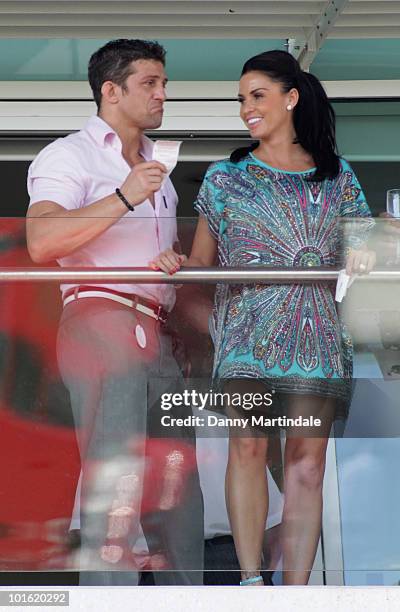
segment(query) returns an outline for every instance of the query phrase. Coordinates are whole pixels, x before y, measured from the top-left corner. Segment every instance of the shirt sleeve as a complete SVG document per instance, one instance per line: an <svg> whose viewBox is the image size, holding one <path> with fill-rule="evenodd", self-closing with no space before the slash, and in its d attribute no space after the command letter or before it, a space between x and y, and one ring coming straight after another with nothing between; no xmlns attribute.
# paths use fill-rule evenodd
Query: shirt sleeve
<svg viewBox="0 0 400 612"><path fill-rule="evenodd" d="M360 184L354 172L349 163L345 160L341 160L343 186L340 207L340 215L342 223L345 250L349 248L358 249L362 247L367 241L371 231L375 224L371 212Z"/></svg>
<svg viewBox="0 0 400 612"><path fill-rule="evenodd" d="M66 147L59 146L58 141L44 148L35 159L29 168L27 180L27 188L30 198L29 207L40 201L49 200L56 203L69 210L77 209L83 206L85 194L85 184L84 177L80 169L79 159Z"/></svg>
<svg viewBox="0 0 400 612"><path fill-rule="evenodd" d="M218 173L218 168L217 164L211 164L208 169L204 178L194 205L195 210L200 214L204 216L207 220L210 231L213 237L217 240L220 234L224 230L223 211L224 205L221 199L218 198L218 190L216 186L216 181Z"/></svg>

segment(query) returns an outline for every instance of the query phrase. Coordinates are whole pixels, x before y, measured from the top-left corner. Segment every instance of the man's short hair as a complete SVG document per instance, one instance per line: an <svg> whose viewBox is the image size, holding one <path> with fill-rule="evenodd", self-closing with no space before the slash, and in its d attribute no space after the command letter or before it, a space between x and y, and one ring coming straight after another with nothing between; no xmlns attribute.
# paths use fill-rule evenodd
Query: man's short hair
<svg viewBox="0 0 400 612"><path fill-rule="evenodd" d="M110 81L124 88L125 82L128 76L133 73L131 63L132 61L143 60L149 60L160 61L165 67L165 58L166 52L164 48L156 42L137 39L118 39L109 42L92 54L89 61L88 70L88 78L97 107L100 108L102 94L101 93L101 87L105 81Z"/></svg>

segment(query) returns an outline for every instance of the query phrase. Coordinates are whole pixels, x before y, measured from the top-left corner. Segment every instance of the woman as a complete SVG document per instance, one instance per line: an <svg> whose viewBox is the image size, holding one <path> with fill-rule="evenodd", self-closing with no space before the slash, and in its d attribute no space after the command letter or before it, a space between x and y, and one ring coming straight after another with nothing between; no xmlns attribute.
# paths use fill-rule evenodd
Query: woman
<svg viewBox="0 0 400 612"><path fill-rule="evenodd" d="M212 164L207 172L195 205L200 215L190 258L168 251L162 253L152 265L172 274L182 265L211 266L217 253L221 266L268 265L272 267L337 266L341 245L339 217L361 217L361 227L347 238L346 267L348 274L371 271L375 257L364 248L365 237L371 225L370 212L359 184L349 164L336 154L334 112L318 79L302 70L294 57L284 51L269 51L249 59L244 65L239 86L240 115L256 142L249 148L236 150L229 159ZM322 419L320 427L288 428L284 460L285 475L282 549L285 584L306 584L313 564L321 529L323 475L328 435L334 418L346 416L350 396L352 344L339 322L331 286L325 283L293 284L218 286L214 315L215 360L214 375L224 382L224 391L246 393L274 391L273 408L288 417L311 416ZM265 476L268 430L232 430L226 478L226 501L244 585L262 585L260 573L262 539L268 507L268 494ZM240 408L228 407L228 415L239 415Z"/></svg>

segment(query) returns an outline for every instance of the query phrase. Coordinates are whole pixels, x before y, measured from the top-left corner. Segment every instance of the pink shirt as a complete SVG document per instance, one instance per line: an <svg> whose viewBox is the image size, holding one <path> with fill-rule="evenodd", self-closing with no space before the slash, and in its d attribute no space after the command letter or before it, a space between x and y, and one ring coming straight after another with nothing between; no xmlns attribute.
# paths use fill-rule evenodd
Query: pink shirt
<svg viewBox="0 0 400 612"><path fill-rule="evenodd" d="M125 180L131 169L123 157L121 141L112 128L98 116L92 116L81 131L56 140L41 151L30 166L28 174L28 191L31 205L42 200L50 200L69 210L83 208L113 193ZM161 251L172 246L177 239L176 215L177 195L169 177L155 196L155 209L148 199L138 206L134 212L129 211L102 234L75 252L58 260L59 265L67 267L148 267L148 263ZM169 311L175 302L175 288L171 285L151 284L117 284L91 283L127 293L134 293L162 304ZM145 160L152 160L153 142L143 135L140 153ZM65 284L60 286L63 292L75 286Z"/></svg>

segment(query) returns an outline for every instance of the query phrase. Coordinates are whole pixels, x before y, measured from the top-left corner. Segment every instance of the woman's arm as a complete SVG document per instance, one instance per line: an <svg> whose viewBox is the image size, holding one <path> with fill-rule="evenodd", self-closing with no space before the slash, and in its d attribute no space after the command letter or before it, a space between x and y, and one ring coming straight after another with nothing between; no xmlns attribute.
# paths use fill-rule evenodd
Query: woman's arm
<svg viewBox="0 0 400 612"><path fill-rule="evenodd" d="M344 242L343 246L346 253L346 273L349 275L357 273L361 274L370 272L376 263L376 256L374 252L367 247L367 243L369 235L374 225L371 212L360 184L354 172L349 164L346 160L342 159L341 162L342 170L345 174L345 190L343 200L340 207L340 213L343 223L343 234Z"/></svg>
<svg viewBox="0 0 400 612"><path fill-rule="evenodd" d="M201 267L211 267L215 261L217 249L217 242L210 232L207 220L204 216L200 215L197 226L189 259L185 262L184 266Z"/></svg>
<svg viewBox="0 0 400 612"><path fill-rule="evenodd" d="M177 253L172 249L167 249L161 253L148 264L153 270L161 270L168 274L173 274L178 271L181 267L209 267L214 263L217 249L217 243L215 239L212 235L209 229L207 220L204 216L200 216L198 222L189 259L186 255Z"/></svg>

